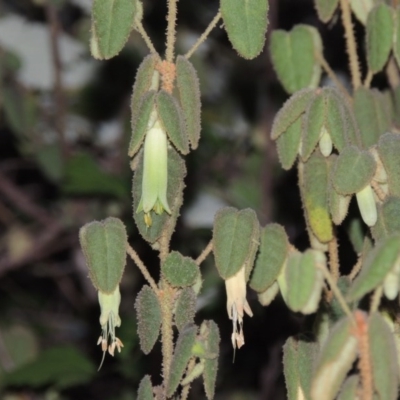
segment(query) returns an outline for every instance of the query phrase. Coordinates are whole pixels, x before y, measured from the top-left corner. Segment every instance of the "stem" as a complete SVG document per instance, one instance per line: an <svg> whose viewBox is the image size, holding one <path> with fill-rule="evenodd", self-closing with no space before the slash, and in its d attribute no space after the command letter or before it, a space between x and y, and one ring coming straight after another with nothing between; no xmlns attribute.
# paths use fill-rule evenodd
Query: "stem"
<svg viewBox="0 0 400 400"><path fill-rule="evenodd" d="M191 385L190 383L184 386L183 386L181 394L181 400L187 400L187 399ZM189 361L189 363L187 368L186 377L192 371L195 365L196 361L194 357Z"/></svg>
<svg viewBox="0 0 400 400"><path fill-rule="evenodd" d="M347 316L355 323L354 316L351 311L346 302L341 292L333 278L328 268L323 264L318 264L317 266L321 269L323 273L325 278L328 282L330 286L332 291L335 295L340 305Z"/></svg>
<svg viewBox="0 0 400 400"><path fill-rule="evenodd" d="M210 241L206 247L195 261L198 266L204 261L211 252L213 249L213 243L211 239Z"/></svg>
<svg viewBox="0 0 400 400"><path fill-rule="evenodd" d="M162 319L161 336L162 336L163 376L163 385L166 399L166 390L168 385L168 381L170 373L170 368L173 356L173 329L172 325L173 311L173 306L175 295L175 291L168 283L165 279L162 279L160 283L161 288L158 295L161 307Z"/></svg>
<svg viewBox="0 0 400 400"><path fill-rule="evenodd" d="M132 259L138 267L149 284L155 293L158 294L159 291L157 286L155 282L148 271L146 267L138 255L132 247L128 244L127 248L127 252Z"/></svg>
<svg viewBox="0 0 400 400"><path fill-rule="evenodd" d="M338 253L338 245L336 236L335 235L329 243L328 242L329 256L329 264L332 277L336 283L339 278L340 274L340 269Z"/></svg>
<svg viewBox="0 0 400 400"><path fill-rule="evenodd" d="M400 80L399 71L395 60L393 56L391 56L388 63L386 68L386 72L391 89L395 89L400 84Z"/></svg>
<svg viewBox="0 0 400 400"><path fill-rule="evenodd" d="M357 89L361 84L361 76L359 66L359 62L357 52L357 46L354 34L353 26L351 18L351 11L349 3L349 0L340 0L340 3L342 11L342 20L345 31L345 35L347 47L347 52L349 57L349 61L352 80L353 89Z"/></svg>
<svg viewBox="0 0 400 400"><path fill-rule="evenodd" d="M146 44L151 53L156 54L157 54L157 51L156 51L152 42L150 38L145 30L141 21L140 21L138 22L137 22L135 27L138 32L139 32Z"/></svg>
<svg viewBox="0 0 400 400"><path fill-rule="evenodd" d="M368 72L364 82L364 87L369 88L371 84L372 79L374 75L374 71L373 73L371 70L368 70Z"/></svg>
<svg viewBox="0 0 400 400"><path fill-rule="evenodd" d="M167 30L167 36L166 57L167 62L173 62L174 56L174 48L176 36L176 30L177 8L177 4L178 0L168 0L168 14L167 19L168 23Z"/></svg>
<svg viewBox="0 0 400 400"><path fill-rule="evenodd" d="M348 276L351 281L353 281L356 276L357 276L361 269L362 263L362 259L361 255L360 255L357 261L352 270Z"/></svg>
<svg viewBox="0 0 400 400"><path fill-rule="evenodd" d="M371 366L369 346L368 335L368 327L366 317L363 312L357 311L355 314L355 318L357 326L356 335L358 343L359 353L359 360L358 365L360 372L362 391L361 399L365 400L373 400L373 382Z"/></svg>
<svg viewBox="0 0 400 400"><path fill-rule="evenodd" d="M370 314L374 312L378 311L379 306L380 304L383 291L383 287L384 286L380 285L375 290L372 296L370 306Z"/></svg>
<svg viewBox="0 0 400 400"><path fill-rule="evenodd" d="M204 32L199 38L189 51L183 56L188 60L197 49L206 39L212 30L217 24L221 17L221 12L219 11L210 23Z"/></svg>
<svg viewBox="0 0 400 400"><path fill-rule="evenodd" d="M326 60L323 56L322 54L317 53L316 56L317 60L328 75L342 93L351 104L352 100L352 99L344 85L341 83L339 79Z"/></svg>
<svg viewBox="0 0 400 400"><path fill-rule="evenodd" d="M371 186L378 197L380 201L384 201L386 196L382 189L380 187L378 183L374 180L372 180L370 184L371 184Z"/></svg>

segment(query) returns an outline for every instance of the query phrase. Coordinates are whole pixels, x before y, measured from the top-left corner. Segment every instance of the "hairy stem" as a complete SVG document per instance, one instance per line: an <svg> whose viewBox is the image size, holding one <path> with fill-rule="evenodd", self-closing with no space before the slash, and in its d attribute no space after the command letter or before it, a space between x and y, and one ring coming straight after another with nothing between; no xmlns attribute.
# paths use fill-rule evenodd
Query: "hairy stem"
<svg viewBox="0 0 400 400"><path fill-rule="evenodd" d="M163 366L162 365L163 375L163 384L165 395L165 397L169 378L174 346L173 343L173 328L172 324L174 300L175 296L175 291L168 283L165 279L162 279L160 283L159 299L161 307L162 319L162 325L161 330Z"/></svg>
<svg viewBox="0 0 400 400"><path fill-rule="evenodd" d="M370 307L370 313L372 313L378 311L378 310L381 300L383 292L383 286L381 285L377 287L373 293L371 300Z"/></svg>
<svg viewBox="0 0 400 400"><path fill-rule="evenodd" d="M333 278L328 268L323 264L318 264L318 268L320 268L321 269L323 273L325 278L330 286L332 291L336 297L340 305L347 316L355 323L353 314L352 313L343 296L341 292Z"/></svg>
<svg viewBox="0 0 400 400"><path fill-rule="evenodd" d="M151 276L146 267L138 255L132 247L128 244L127 248L127 252L131 258L138 267L149 284L153 290L157 295L158 292L158 288L154 280Z"/></svg>
<svg viewBox="0 0 400 400"><path fill-rule="evenodd" d="M364 82L364 87L369 88L371 84L374 74L371 70L368 70L368 72Z"/></svg>
<svg viewBox="0 0 400 400"><path fill-rule="evenodd" d="M337 76L323 56L323 55L318 53L316 56L317 59L320 64L325 71L338 88L350 103L352 102L352 99L344 85L341 83Z"/></svg>
<svg viewBox="0 0 400 400"><path fill-rule="evenodd" d="M329 243L328 242L329 256L329 264L332 277L335 281L336 283L339 278L340 274L340 269L338 253L338 245L336 236L335 235Z"/></svg>
<svg viewBox="0 0 400 400"><path fill-rule="evenodd" d="M383 191L380 187L378 183L374 180L371 181L371 186L374 191L378 197L380 201L384 201L386 197L385 193Z"/></svg>
<svg viewBox="0 0 400 400"><path fill-rule="evenodd" d="M197 49L206 39L212 30L217 24L221 17L221 12L219 11L210 23L204 32L199 38L189 51L183 56L188 60Z"/></svg>
<svg viewBox="0 0 400 400"><path fill-rule="evenodd" d="M386 69L386 73L389 83L390 87L393 89L400 85L400 77L398 68L396 64L396 62L393 56L391 56L387 65Z"/></svg>
<svg viewBox="0 0 400 400"><path fill-rule="evenodd" d="M345 31L345 35L347 48L347 52L349 57L349 61L352 80L353 89L356 89L361 86L361 76L358 57L357 50L357 45L354 34L353 25L351 18L351 11L350 7L349 0L340 0L340 4L342 12L342 20Z"/></svg>
<svg viewBox="0 0 400 400"><path fill-rule="evenodd" d="M353 267L349 275L348 276L351 281L353 281L360 271L362 266L362 259L361 255L360 255L356 263Z"/></svg>
<svg viewBox="0 0 400 400"><path fill-rule="evenodd" d="M187 400L191 385L190 383L184 386L183 386L181 394L181 400ZM187 367L186 376L189 375L195 366L196 362L195 358L193 357L189 362Z"/></svg>
<svg viewBox="0 0 400 400"><path fill-rule="evenodd" d="M195 261L197 265L200 265L207 257L211 252L213 249L213 244L212 240L211 240L199 256Z"/></svg>
<svg viewBox="0 0 400 400"><path fill-rule="evenodd" d="M167 30L167 34L166 57L167 62L173 62L174 58L174 49L176 37L176 30L177 8L177 4L178 0L168 0L168 14L167 19L168 23Z"/></svg>
<svg viewBox="0 0 400 400"><path fill-rule="evenodd" d="M139 32L146 44L148 48L152 54L157 54L157 53L152 42L150 38L145 30L141 21L140 21L136 23L135 29Z"/></svg>

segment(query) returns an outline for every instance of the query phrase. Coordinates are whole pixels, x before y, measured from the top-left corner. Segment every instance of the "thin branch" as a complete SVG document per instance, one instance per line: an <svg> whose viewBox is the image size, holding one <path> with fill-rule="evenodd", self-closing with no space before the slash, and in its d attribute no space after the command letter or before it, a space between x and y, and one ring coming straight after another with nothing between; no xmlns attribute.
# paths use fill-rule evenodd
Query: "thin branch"
<svg viewBox="0 0 400 400"><path fill-rule="evenodd" d="M372 188L378 197L380 201L384 201L386 197L385 193L383 191L380 187L378 183L374 180L373 179L370 183Z"/></svg>
<svg viewBox="0 0 400 400"><path fill-rule="evenodd" d="M219 10L218 12L206 29L196 42L192 47L185 55L184 58L189 59L198 48L206 39L212 30L217 24L221 17L221 13Z"/></svg>
<svg viewBox="0 0 400 400"><path fill-rule="evenodd" d="M360 255L357 261L352 270L348 276L348 277L352 282L356 276L357 276L361 269L362 265L362 259L361 255Z"/></svg>
<svg viewBox="0 0 400 400"><path fill-rule="evenodd" d="M177 4L178 0L168 0L168 14L167 19L168 23L167 30L167 36L166 55L166 59L169 63L174 61L174 50L176 38L176 30L177 8Z"/></svg>
<svg viewBox="0 0 400 400"><path fill-rule="evenodd" d="M139 32L146 44L148 48L152 54L157 54L157 52L151 40L143 26L142 22L140 21L138 21L135 26L135 29Z"/></svg>
<svg viewBox="0 0 400 400"><path fill-rule="evenodd" d="M373 293L371 300L370 307L370 311L371 315L373 312L379 311L378 310L381 300L383 292L383 286L381 285L377 287Z"/></svg>
<svg viewBox="0 0 400 400"><path fill-rule="evenodd" d="M399 72L395 58L391 56L387 65L386 69L386 73L391 88L393 89L397 88L400 84L400 77Z"/></svg>
<svg viewBox="0 0 400 400"><path fill-rule="evenodd" d="M47 19L50 27L50 39L52 59L54 70L54 93L56 105L55 122L63 157L67 157L67 144L65 138L66 105L66 104L62 81L62 64L59 47L59 40L60 27L56 8L51 2L47 2L45 7Z"/></svg>
<svg viewBox="0 0 400 400"><path fill-rule="evenodd" d="M181 400L187 400L191 385L190 383L184 386L183 386L181 394ZM196 361L195 357L192 357L188 364L186 374L186 376L188 376L195 366L196 362Z"/></svg>
<svg viewBox="0 0 400 400"><path fill-rule="evenodd" d="M351 104L352 100L352 99L349 93L345 87L340 81L339 79L326 60L323 56L322 54L317 53L316 56L317 60L328 75L342 93Z"/></svg>
<svg viewBox="0 0 400 400"><path fill-rule="evenodd" d="M338 251L338 245L336 236L335 235L329 243L328 242L329 256L329 264L332 277L335 281L336 282L338 281L340 274L340 269Z"/></svg>
<svg viewBox="0 0 400 400"><path fill-rule="evenodd" d="M347 316L355 323L354 319L354 315L353 315L342 294L336 283L332 277L330 272L326 265L322 264L318 264L317 266L321 269L323 273L325 278L330 286L332 291L336 297L340 305Z"/></svg>
<svg viewBox="0 0 400 400"><path fill-rule="evenodd" d="M150 285L154 292L157 294L159 290L154 280L151 276L146 267L138 255L132 247L128 244L127 248L127 252L134 262L138 267L142 273L144 277Z"/></svg>
<svg viewBox="0 0 400 400"><path fill-rule="evenodd" d="M361 77L358 57L357 50L357 45L354 33L352 20L351 19L351 11L350 7L349 0L340 0L340 3L342 11L342 20L345 31L345 35L347 47L347 52L349 57L349 61L352 80L353 89L357 89L361 84Z"/></svg>
<svg viewBox="0 0 400 400"><path fill-rule="evenodd" d="M196 260L197 261L195 261L198 266L203 262L212 251L213 249L213 243L211 239L210 242L208 244Z"/></svg>
<svg viewBox="0 0 400 400"><path fill-rule="evenodd" d="M369 69L363 85L364 87L369 88L371 84L374 74L375 73L370 70Z"/></svg>

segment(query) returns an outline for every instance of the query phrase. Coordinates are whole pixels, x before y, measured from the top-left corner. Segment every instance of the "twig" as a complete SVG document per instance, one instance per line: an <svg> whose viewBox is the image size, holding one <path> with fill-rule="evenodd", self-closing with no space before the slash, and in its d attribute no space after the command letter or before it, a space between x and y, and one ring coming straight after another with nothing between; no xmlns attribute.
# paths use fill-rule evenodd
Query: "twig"
<svg viewBox="0 0 400 400"><path fill-rule="evenodd" d="M352 282L356 276L357 276L361 269L362 265L362 256L360 255L357 261L352 270L348 276L348 277Z"/></svg>
<svg viewBox="0 0 400 400"><path fill-rule="evenodd" d="M400 84L400 77L398 68L395 60L393 56L391 56L387 65L386 69L386 73L391 88L393 89L397 88Z"/></svg>
<svg viewBox="0 0 400 400"><path fill-rule="evenodd" d="M144 277L150 285L154 292L157 294L159 290L154 280L151 276L146 267L134 249L128 244L127 248L127 252L131 258L138 267L142 273Z"/></svg>
<svg viewBox="0 0 400 400"><path fill-rule="evenodd" d="M213 249L213 242L211 239L210 241L199 256L195 261L197 265L200 265L207 257L211 252Z"/></svg>
<svg viewBox="0 0 400 400"><path fill-rule="evenodd" d="M375 73L370 70L368 70L368 72L364 82L364 87L369 88L371 84L374 74Z"/></svg>
<svg viewBox="0 0 400 400"><path fill-rule="evenodd" d="M0 191L10 202L12 204L27 215L44 225L54 225L55 221L46 211L34 203L30 200L26 193L21 190L10 180L0 171Z"/></svg>
<svg viewBox="0 0 400 400"><path fill-rule="evenodd" d="M386 196L382 189L380 187L378 183L374 180L373 179L370 183L372 188L376 194L378 196L379 200L383 202L385 200Z"/></svg>
<svg viewBox="0 0 400 400"><path fill-rule="evenodd" d="M371 300L370 307L370 313L377 312L381 301L383 290L383 286L381 285L377 287L373 293Z"/></svg>
<svg viewBox="0 0 400 400"><path fill-rule="evenodd" d="M336 283L339 278L340 274L340 270L338 252L338 245L336 236L335 235L329 243L328 242L329 256L329 264L332 277L335 281Z"/></svg>
<svg viewBox="0 0 400 400"><path fill-rule="evenodd" d="M352 99L350 95L345 87L340 81L337 76L328 63L322 54L317 53L316 56L317 60L328 75L342 93L351 104L352 100Z"/></svg>
<svg viewBox="0 0 400 400"><path fill-rule="evenodd" d="M190 383L184 386L183 386L181 394L181 400L187 400L187 399L191 385ZM189 362L187 367L186 376L190 375L189 374L193 369L195 367L196 361L194 357L192 357L192 358Z"/></svg>
<svg viewBox="0 0 400 400"><path fill-rule="evenodd" d="M135 26L135 29L139 32L146 44L151 53L156 54L157 54L157 51L156 51L152 42L150 38L145 30L141 21L138 21Z"/></svg>
<svg viewBox="0 0 400 400"><path fill-rule="evenodd" d="M345 31L345 35L347 47L347 52L349 57L349 61L352 80L353 89L357 89L361 84L361 77L357 52L357 46L354 34L353 26L351 18L351 11L350 7L349 0L340 0L340 3L342 11L342 20Z"/></svg>
<svg viewBox="0 0 400 400"><path fill-rule="evenodd" d="M217 24L221 17L221 13L219 10L218 12L206 29L196 42L192 47L185 55L184 58L189 59L198 48L206 39L212 30Z"/></svg>
<svg viewBox="0 0 400 400"><path fill-rule="evenodd" d="M347 316L355 323L354 319L354 315L353 315L342 294L336 283L332 277L330 272L326 265L320 263L316 265L321 269L323 273L325 278L330 286L332 291L335 295L340 305Z"/></svg>
<svg viewBox="0 0 400 400"><path fill-rule="evenodd" d="M177 4L178 0L168 0L168 14L167 19L168 23L167 30L167 34L166 57L167 62L173 62L174 58L174 50L176 35L176 30L177 8Z"/></svg>
<svg viewBox="0 0 400 400"><path fill-rule="evenodd" d="M63 89L62 78L62 65L59 48L58 37L59 39L60 27L56 7L50 2L46 2L45 11L46 9L46 15L50 28L50 39L52 59L54 70L54 93L56 105L55 123L59 138L63 158L67 157L67 144L65 138L66 103Z"/></svg>

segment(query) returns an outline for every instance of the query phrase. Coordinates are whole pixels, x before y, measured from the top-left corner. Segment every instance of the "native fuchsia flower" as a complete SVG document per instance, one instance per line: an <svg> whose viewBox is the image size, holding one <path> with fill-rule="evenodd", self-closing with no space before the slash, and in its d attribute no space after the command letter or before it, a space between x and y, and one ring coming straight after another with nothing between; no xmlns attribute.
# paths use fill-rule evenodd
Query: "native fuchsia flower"
<svg viewBox="0 0 400 400"><path fill-rule="evenodd" d="M225 280L227 296L227 310L229 318L233 321L233 332L231 337L233 348L236 349L236 347L240 349L244 345L243 320L244 312L251 317L253 314L246 299L246 290L245 267L243 266L235 275Z"/></svg>
<svg viewBox="0 0 400 400"><path fill-rule="evenodd" d="M168 214L172 214L167 199L168 171L168 156L167 152L168 142L167 135L158 118L156 118L154 123L152 123L147 132L144 145L143 175L142 186L142 195L136 212L144 212L144 219L147 226L151 226L152 222L150 213L152 210L159 215L165 210Z"/></svg>
<svg viewBox="0 0 400 400"><path fill-rule="evenodd" d="M110 294L107 294L100 291L98 293L98 297L101 309L100 324L102 328L102 334L99 338L97 344L102 346L103 356L99 369L101 368L107 350L112 357L116 347L119 353L124 346L120 339L115 336L115 328L121 326L121 320L119 316L119 307L121 299L119 288L118 285L114 292Z"/></svg>

